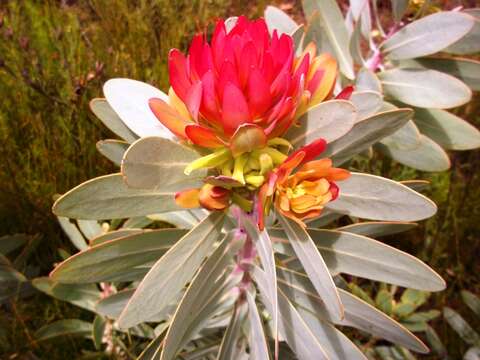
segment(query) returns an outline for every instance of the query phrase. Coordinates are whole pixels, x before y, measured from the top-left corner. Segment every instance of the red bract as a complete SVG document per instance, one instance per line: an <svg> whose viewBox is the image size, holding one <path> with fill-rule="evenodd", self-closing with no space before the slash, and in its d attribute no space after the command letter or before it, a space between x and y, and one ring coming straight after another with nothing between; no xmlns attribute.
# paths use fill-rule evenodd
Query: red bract
<svg viewBox="0 0 480 360"><path fill-rule="evenodd" d="M149 103L153 112L162 123L180 138L189 140L197 145L208 148L229 146L240 128L248 124L250 131L256 129L258 139L270 139L284 134L294 120L312 106L325 99L331 92L336 76L336 61L326 53L317 57L314 45L309 45L301 56L295 59L295 50L292 37L285 34L279 35L276 31L270 36L264 19L250 21L240 16L232 29L228 31L223 20L217 22L210 44L204 34L195 35L187 56L176 49L171 50L169 57L170 88L169 103L157 98L151 99Z"/></svg>

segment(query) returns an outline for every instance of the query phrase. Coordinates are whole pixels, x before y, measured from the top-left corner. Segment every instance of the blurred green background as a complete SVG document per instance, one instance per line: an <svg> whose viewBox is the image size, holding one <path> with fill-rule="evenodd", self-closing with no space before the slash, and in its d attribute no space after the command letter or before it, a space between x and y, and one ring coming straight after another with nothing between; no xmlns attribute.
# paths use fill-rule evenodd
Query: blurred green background
<svg viewBox="0 0 480 360"><path fill-rule="evenodd" d="M174 47L185 49L194 32L203 30L217 18L243 14L253 17L260 16L268 1L200 0L71 0L17 1L0 0L0 203L0 234L28 233L33 236L20 256L20 265L30 264L37 274L47 274L60 259L57 248L73 250L51 213L52 195L61 193L90 178L114 171L114 167L95 150L96 141L114 136L89 112L88 101L102 95L102 84L111 77L127 77L148 82L162 89L167 89L168 79L166 62L169 49ZM417 172L376 156L365 166L368 171L401 180L419 178L432 181L428 194L439 206L439 213L413 231L384 240L425 260L446 279L449 289L431 297L427 307L439 309L447 305L469 316L460 302L460 289L468 289L476 294L480 292L480 268L478 261L480 250L480 151L451 153L452 167L449 172L434 174ZM88 343L70 338L38 344L32 340L32 332L40 326L57 319L90 316L77 308L36 293L26 299L11 302L0 309L0 358L11 359L52 359L75 358ZM467 347L440 317L433 324L453 358L460 358ZM473 102L457 111L464 118L480 128L480 99L477 93ZM291 1L273 1L301 21L300 2ZM460 5L475 6L475 1L439 1L431 4L440 8L450 8ZM380 8L387 6L388 2L380 1Z"/></svg>

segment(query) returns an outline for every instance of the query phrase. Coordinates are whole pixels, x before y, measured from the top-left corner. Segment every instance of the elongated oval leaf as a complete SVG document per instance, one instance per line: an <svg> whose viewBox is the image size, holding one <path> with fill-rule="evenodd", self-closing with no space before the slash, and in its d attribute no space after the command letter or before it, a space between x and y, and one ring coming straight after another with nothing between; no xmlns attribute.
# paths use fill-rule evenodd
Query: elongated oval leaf
<svg viewBox="0 0 480 360"><path fill-rule="evenodd" d="M108 241L117 239L125 237L136 234L140 234L146 231L142 229L120 229L120 230L108 232L104 234L98 236L94 238L90 241L90 246L93 247L101 244Z"/></svg>
<svg viewBox="0 0 480 360"><path fill-rule="evenodd" d="M217 358L219 360L227 360L234 359L237 352L237 342L240 337L242 328L246 315L246 311L247 307L244 305L239 305L234 308L234 313L232 314L230 322L224 334L220 347Z"/></svg>
<svg viewBox="0 0 480 360"><path fill-rule="evenodd" d="M387 70L378 74L381 81L386 95L407 104L419 107L432 108L439 108L443 109L456 107L464 104L470 101L472 94L470 89L464 83L452 76L433 70L409 68Z"/></svg>
<svg viewBox="0 0 480 360"><path fill-rule="evenodd" d="M269 292L270 302L273 308L273 313L271 313L272 318L275 343L275 356L278 357L278 317L277 282L275 260L273 248L271 240L266 230L260 231L257 225L248 218L244 216L242 219L243 225L248 234L255 244L258 253L264 270L268 279Z"/></svg>
<svg viewBox="0 0 480 360"><path fill-rule="evenodd" d="M88 246L86 240L75 224L71 222L69 218L61 216L58 216L57 219L62 229L67 235L74 246L79 250L85 250Z"/></svg>
<svg viewBox="0 0 480 360"><path fill-rule="evenodd" d="M280 290L278 295L279 307L279 330L282 336L287 342L296 355L300 360L321 359L329 359L320 342L312 332L285 295ZM273 308L268 296L268 280L261 269L255 268L253 272L253 277L259 288L262 295L263 302L268 310L272 312Z"/></svg>
<svg viewBox="0 0 480 360"><path fill-rule="evenodd" d="M369 91L357 91L353 92L350 99L355 106L357 113L356 123L361 121L365 119L370 116L374 115L377 111L381 109L383 102L382 95L378 92L367 90Z"/></svg>
<svg viewBox="0 0 480 360"><path fill-rule="evenodd" d="M251 352L251 356L252 360L264 360L270 359L269 351L266 338L263 329L263 325L258 312L257 306L255 300L250 292L247 292L246 294L249 312L250 334L249 341ZM277 310L273 310L274 312Z"/></svg>
<svg viewBox="0 0 480 360"><path fill-rule="evenodd" d="M480 91L480 62L472 59L456 58L446 58L428 57L426 58L420 58L401 62L401 66L410 67L415 67L431 69L450 74L451 75L462 81L474 91Z"/></svg>
<svg viewBox="0 0 480 360"><path fill-rule="evenodd" d="M146 230L140 233L130 235L105 242L76 254L58 265L50 275L53 280L64 283L77 283L100 282L123 270L129 270L135 267L158 259L179 239L186 234L186 230L176 229L162 229L158 230Z"/></svg>
<svg viewBox="0 0 480 360"><path fill-rule="evenodd" d="M122 174L112 174L95 178L81 184L69 191L58 199L53 206L53 211L56 215L70 218L100 220L101 219L109 219L133 217L178 210L181 210L176 204L174 199L175 191L170 189L164 189L157 191L134 189L127 187L122 178Z"/></svg>
<svg viewBox="0 0 480 360"><path fill-rule="evenodd" d="M299 126L292 126L285 137L291 142L294 147L303 146L319 138L324 138L327 142L331 142L345 135L352 128L356 118L356 111L354 106L351 102L343 100L333 100L320 103L312 108L304 115L299 120Z"/></svg>
<svg viewBox="0 0 480 360"><path fill-rule="evenodd" d="M284 34L292 35L298 27L298 24L289 16L285 12L278 8L274 6L267 6L264 13L266 22L271 35L275 29L276 31L277 29L278 35Z"/></svg>
<svg viewBox="0 0 480 360"><path fill-rule="evenodd" d="M382 177L366 174L356 173L352 173L350 177L344 181L338 182L339 189L339 197L326 205L328 209L352 216L368 219L387 221L416 221L431 217L436 213L437 207L433 202L424 196L397 182Z"/></svg>
<svg viewBox="0 0 480 360"><path fill-rule="evenodd" d="M220 212L213 212L204 220L191 230L162 256L155 264L141 282L118 321L120 327L127 328L146 320L151 312L162 310L193 276L205 257L211 250L213 244L219 235L224 218L224 214Z"/></svg>
<svg viewBox="0 0 480 360"><path fill-rule="evenodd" d="M382 152L399 162L403 164L419 170L425 171L436 172L448 170L450 166L450 159L441 146L436 143L425 135L420 134L420 145L412 149L403 149L396 146L381 144L377 144L376 147Z"/></svg>
<svg viewBox="0 0 480 360"><path fill-rule="evenodd" d="M322 155L322 157L329 157L333 159L335 165L340 165L355 155L367 149L376 142L393 133L404 125L413 115L413 111L409 109L400 109L380 113L365 119L359 122L344 136L329 144L327 149Z"/></svg>
<svg viewBox="0 0 480 360"><path fill-rule="evenodd" d="M96 303L101 299L101 294L96 285L90 284L78 285L60 284L47 277L41 277L39 278L33 279L32 284L35 288L57 299L71 303L75 305L91 311L95 310Z"/></svg>
<svg viewBox="0 0 480 360"><path fill-rule="evenodd" d="M390 148L395 148L401 150L413 150L418 148L421 144L421 134L414 121L410 120L407 123L391 135L384 138L379 142Z"/></svg>
<svg viewBox="0 0 480 360"><path fill-rule="evenodd" d="M368 69L363 68L358 71L356 82L356 91L374 91L381 94L383 93L381 83L375 73Z"/></svg>
<svg viewBox="0 0 480 360"><path fill-rule="evenodd" d="M295 303L321 318L339 325L353 327L364 331L377 337L382 338L421 353L427 353L428 349L422 342L403 326L372 306L360 299L344 290L339 289L339 294L345 306L345 318L339 321L331 317L320 298L316 293L314 288L309 279L306 275L277 266L277 272L279 276L279 286L289 299Z"/></svg>
<svg viewBox="0 0 480 360"><path fill-rule="evenodd" d="M480 343L480 335L471 327L469 323L462 318L458 313L449 307L445 307L443 310L443 314L445 319L448 323L463 340L470 345L476 345Z"/></svg>
<svg viewBox="0 0 480 360"><path fill-rule="evenodd" d="M93 328L92 323L77 319L63 319L44 326L39 329L35 332L34 336L37 341L42 341L50 339L61 336L64 337L69 335L74 336L90 336L92 332Z"/></svg>
<svg viewBox="0 0 480 360"><path fill-rule="evenodd" d="M104 156L111 161L116 165L120 166L123 157L125 153L129 146L129 143L119 140L106 139L108 140L101 140L96 143L96 147L99 152Z"/></svg>
<svg viewBox="0 0 480 360"><path fill-rule="evenodd" d="M343 306L339 298L337 289L331 277L327 267L322 257L308 233L296 222L287 218L278 213L279 220L295 253L314 285L318 293L333 316L339 319L343 318Z"/></svg>
<svg viewBox="0 0 480 360"><path fill-rule="evenodd" d="M402 28L382 44L382 51L387 54L390 59L403 59L414 58L432 54L440 51L453 44L467 34L472 28L474 24L474 20L471 16L458 12L439 12L415 21Z"/></svg>
<svg viewBox="0 0 480 360"><path fill-rule="evenodd" d="M167 139L160 137L146 137L134 142L125 154L122 163L121 171L124 177L126 183L129 187L141 189L160 190L166 187L170 188L181 189L199 187L201 184L201 179L206 176L206 170L204 169L197 171L192 175L185 175L184 170L190 163L199 157L198 153L184 145L179 144Z"/></svg>
<svg viewBox="0 0 480 360"><path fill-rule="evenodd" d="M199 323L205 323L216 309L214 307L232 286L228 284L227 278L231 269L229 266L232 261L231 253L233 249L237 249L242 242L240 238L236 238L235 232L231 232L226 236L200 269L192 281L185 293L173 317L169 328L166 334L163 348L160 359L163 360L169 360L174 359L176 355L197 331L201 330Z"/></svg>
<svg viewBox="0 0 480 360"><path fill-rule="evenodd" d="M349 37L342 13L335 0L302 0L304 12L307 18L313 17L317 22L318 20L321 27L326 34L330 46L333 50L336 58L339 63L341 72L349 79L354 79L353 62L348 47L349 41Z"/></svg>
<svg viewBox="0 0 480 360"><path fill-rule="evenodd" d="M401 20L407 9L408 8L409 0L391 0L392 8L392 10L394 18L397 22L401 21Z"/></svg>
<svg viewBox="0 0 480 360"><path fill-rule="evenodd" d="M441 277L428 266L413 256L382 243L364 236L351 233L332 230L324 230L308 229L308 232L325 261L330 271L334 273L343 273L406 287L427 291L439 291L445 289L445 283ZM291 256L294 254L283 246L278 246L283 251L287 250ZM285 237L286 236L275 230L273 234Z"/></svg>
<svg viewBox="0 0 480 360"><path fill-rule="evenodd" d="M106 99L100 98L95 98L90 103L90 108L95 115L104 123L104 125L114 133L129 143L133 143L139 137L131 131L123 122L108 103Z"/></svg>
<svg viewBox="0 0 480 360"><path fill-rule="evenodd" d="M460 150L468 150L480 147L480 131L464 120L446 111L438 109L415 109L415 121L422 133L426 135L443 147L447 149Z"/></svg>
<svg viewBox="0 0 480 360"><path fill-rule="evenodd" d="M452 45L444 50L447 52L460 55L469 54L474 54L480 52L480 9L479 7L471 9L466 9L462 12L473 17L475 19L475 23L473 27L468 34Z"/></svg>
<svg viewBox="0 0 480 360"><path fill-rule="evenodd" d="M168 102L168 96L163 92L148 84L136 80L121 78L109 79L104 85L103 90L105 96L109 104L127 127L134 133L140 137L151 136L155 135L171 139L174 138L173 134L164 126L157 119L149 107L149 100L152 98L159 98Z"/></svg>
<svg viewBox="0 0 480 360"><path fill-rule="evenodd" d="M360 235L363 235L375 238L379 237L392 235L406 231L416 227L417 225L416 223L406 222L361 222L349 225L335 229L339 231L344 231Z"/></svg>

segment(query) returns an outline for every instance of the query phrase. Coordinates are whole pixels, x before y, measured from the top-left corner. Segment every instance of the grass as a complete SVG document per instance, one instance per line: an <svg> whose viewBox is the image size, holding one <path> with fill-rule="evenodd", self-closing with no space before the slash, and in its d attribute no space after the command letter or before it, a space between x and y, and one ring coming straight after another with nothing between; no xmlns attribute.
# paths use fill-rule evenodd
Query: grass
<svg viewBox="0 0 480 360"><path fill-rule="evenodd" d="M216 18L242 13L252 16L261 14L266 1L250 1L243 3L232 0L134 0L0 1L0 157L0 235L20 232L36 235L22 259L34 273L47 274L59 259L57 248L71 249L50 212L53 195L67 190L87 179L114 171L113 167L96 152L95 141L112 136L88 110L88 100L100 96L103 82L112 77L128 77L149 82L163 89L167 87L166 59L170 47L184 49L195 32L203 29ZM406 235L389 237L386 241L421 258L438 271L448 282L447 290L431 297L429 307L439 309L447 305L463 312L459 290L466 289L478 294L480 290L477 252L480 247L480 206L480 160L479 151L452 153L452 170L439 174L420 173L376 156L369 164L358 164L371 172L398 179L422 178L432 181L427 193L439 206L439 214ZM70 338L37 344L30 340L34 331L44 324L58 319L78 317L90 320L89 314L74 307L39 294L27 299L17 299L6 306L0 317L0 357L12 359L41 357L53 359L78 358L83 349L93 350L92 343ZM460 358L467 347L442 320L438 318L434 325L453 358ZM478 127L480 103L479 98L460 111L463 116Z"/></svg>

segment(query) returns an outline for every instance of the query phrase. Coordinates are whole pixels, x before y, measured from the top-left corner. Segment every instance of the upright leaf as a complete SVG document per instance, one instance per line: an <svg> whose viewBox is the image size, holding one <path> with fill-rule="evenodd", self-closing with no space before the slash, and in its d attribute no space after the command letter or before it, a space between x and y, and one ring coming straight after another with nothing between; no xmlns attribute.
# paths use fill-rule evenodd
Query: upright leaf
<svg viewBox="0 0 480 360"><path fill-rule="evenodd" d="M237 342L241 335L242 326L245 320L246 312L247 307L244 305L235 306L230 322L224 334L217 357L217 360L229 360L234 358L237 351Z"/></svg>
<svg viewBox="0 0 480 360"><path fill-rule="evenodd" d="M358 72L356 80L356 91L374 91L378 93L383 93L381 83L375 73L370 70L366 68L361 68Z"/></svg>
<svg viewBox="0 0 480 360"><path fill-rule="evenodd" d="M436 205L430 200L424 196L397 182L382 177L366 174L356 173L352 173L350 177L344 181L338 182L339 190L339 197L326 205L328 209L352 216L368 219L386 221L416 221L428 218L434 215L437 209Z"/></svg>
<svg viewBox="0 0 480 360"><path fill-rule="evenodd" d="M174 201L175 190L164 188L159 191L135 189L129 188L124 182L121 174L112 174L95 178L83 183L72 189L58 199L53 206L53 211L56 215L70 218L95 220L133 217L178 210L179 208Z"/></svg>
<svg viewBox="0 0 480 360"><path fill-rule="evenodd" d="M455 311L447 306L443 310L443 314L445 319L448 323L466 343L470 345L480 345L480 335Z"/></svg>
<svg viewBox="0 0 480 360"><path fill-rule="evenodd" d="M326 34L330 46L333 50L336 58L339 63L341 72L349 79L354 79L353 62L348 47L349 41L349 37L347 29L345 25L343 16L335 0L303 0L303 6L306 17L311 18L318 19L320 26Z"/></svg>
<svg viewBox="0 0 480 360"><path fill-rule="evenodd" d="M298 27L298 25L293 19L280 9L274 6L267 6L264 13L266 22L271 35L275 29L276 31L277 29L278 35L284 34L292 35Z"/></svg>
<svg viewBox="0 0 480 360"><path fill-rule="evenodd" d="M124 177L125 182L129 187L141 189L160 190L164 188L173 188L178 190L189 188L197 187L201 185L200 179L206 176L206 170L202 169L197 171L191 175L185 175L184 171L188 164L195 160L199 157L198 153L186 146L161 137L152 137L141 138L130 146L123 159L121 171Z"/></svg>
<svg viewBox="0 0 480 360"><path fill-rule="evenodd" d="M75 224L71 222L69 218L61 216L58 216L57 219L62 229L66 234L69 238L73 245L79 250L85 250L88 246L86 240Z"/></svg>
<svg viewBox="0 0 480 360"><path fill-rule="evenodd" d="M263 325L258 312L257 306L255 300L250 292L246 292L246 294L249 312L250 334L249 340L251 352L251 360L265 360L270 359L269 351L265 334L263 330ZM272 309L274 313L277 310Z"/></svg>
<svg viewBox="0 0 480 360"><path fill-rule="evenodd" d="M198 273L192 281L184 295L172 319L168 330L165 337L164 344L160 359L165 360L173 359L176 355L197 331L201 330L200 324L204 323L212 314L216 309L217 304L221 297L225 296L229 288L233 287L228 282L231 260L231 255L232 249L238 249L242 241L236 237L235 233L231 232L223 239L221 243L200 269Z"/></svg>
<svg viewBox="0 0 480 360"><path fill-rule="evenodd" d="M325 305L335 318L342 319L344 315L344 309L339 297L337 289L322 257L308 233L296 222L283 216L284 215L278 214L279 220L289 240L290 244L294 250L296 255L307 273L321 298L325 303Z"/></svg>
<svg viewBox="0 0 480 360"><path fill-rule="evenodd" d="M395 21L400 22L404 15L408 7L409 1L410 0L391 0L392 10Z"/></svg>
<svg viewBox="0 0 480 360"><path fill-rule="evenodd" d="M464 104L470 101L472 94L470 89L462 82L452 76L433 70L409 68L398 68L379 73L379 77L381 81L386 95L407 104L418 107L446 109L456 107Z"/></svg>
<svg viewBox="0 0 480 360"><path fill-rule="evenodd" d="M453 44L467 34L472 28L474 24L474 20L471 16L458 12L438 12L415 21L402 28L386 40L382 45L381 49L391 59L404 59L415 58L432 54L440 51Z"/></svg>
<svg viewBox="0 0 480 360"><path fill-rule="evenodd" d="M225 215L221 212L213 212L204 220L191 230L162 256L155 264L141 282L118 321L120 327L127 328L135 325L147 319L150 312L159 311L169 303L172 299L192 277L204 259L210 253L213 243L218 239Z"/></svg>

